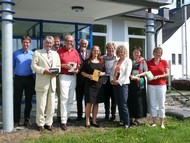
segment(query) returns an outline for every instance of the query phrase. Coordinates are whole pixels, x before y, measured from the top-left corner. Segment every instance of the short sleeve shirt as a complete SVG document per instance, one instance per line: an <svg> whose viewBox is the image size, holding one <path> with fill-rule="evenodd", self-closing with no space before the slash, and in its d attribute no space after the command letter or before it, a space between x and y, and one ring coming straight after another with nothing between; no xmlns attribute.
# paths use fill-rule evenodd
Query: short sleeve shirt
<svg viewBox="0 0 190 143"><path fill-rule="evenodd" d="M76 49L74 48L71 49L71 51L68 51L64 46L62 49L61 47L58 51L59 57L60 55L61 64L69 64L69 62L73 62L77 64L77 67L79 67L79 66L81 62L80 63L80 58L78 53ZM64 68L61 68L61 73L68 74L69 74L68 70Z"/></svg>
<svg viewBox="0 0 190 143"><path fill-rule="evenodd" d="M156 65L154 62L154 58L152 59L151 60L147 62L149 72L150 70L154 76L161 75L165 73L165 69L168 68L168 64L166 60L164 60L160 59L159 63ZM166 83L166 79L164 78L159 78L159 79L148 81L148 84L151 85L165 85Z"/></svg>

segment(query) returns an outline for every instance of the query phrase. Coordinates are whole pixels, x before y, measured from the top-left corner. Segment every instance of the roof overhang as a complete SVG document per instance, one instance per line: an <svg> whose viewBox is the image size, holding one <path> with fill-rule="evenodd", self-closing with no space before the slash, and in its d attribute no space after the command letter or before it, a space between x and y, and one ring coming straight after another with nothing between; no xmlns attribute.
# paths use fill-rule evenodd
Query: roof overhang
<svg viewBox="0 0 190 143"><path fill-rule="evenodd" d="M14 17L18 18L39 19L45 20L62 21L74 22L85 23L93 23L95 20L104 18L125 13L136 10L149 8L149 7L153 8L169 4L173 1L171 0L160 0L161 2L158 0L14 0L15 4L16 5L12 9L16 12L15 13ZM76 12L72 10L72 6L80 6L84 8L85 9L81 12Z"/></svg>

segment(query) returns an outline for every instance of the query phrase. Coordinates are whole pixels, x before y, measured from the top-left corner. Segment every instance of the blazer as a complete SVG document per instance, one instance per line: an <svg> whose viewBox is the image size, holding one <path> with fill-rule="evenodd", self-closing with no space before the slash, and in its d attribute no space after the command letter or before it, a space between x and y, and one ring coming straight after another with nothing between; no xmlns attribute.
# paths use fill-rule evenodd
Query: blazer
<svg viewBox="0 0 190 143"><path fill-rule="evenodd" d="M80 51L80 47L78 50L78 51L81 63L80 67L79 72L77 75L77 85L80 84L82 84L83 85L85 81L85 76L84 78L81 74L81 69L83 65L83 62L87 59L88 59L90 55L90 51L88 50L86 50L86 54L85 59L83 59Z"/></svg>
<svg viewBox="0 0 190 143"><path fill-rule="evenodd" d="M52 66L49 64L47 56L47 53L45 49L40 49L42 50L37 50L34 52L31 66L32 70L36 72L36 79L35 90L43 92L49 90L49 87L51 87L52 91L55 91L56 87L56 76L50 75L48 75L44 74L45 69L56 68L58 68L60 72L60 59L58 53L55 51L51 51L52 57Z"/></svg>
<svg viewBox="0 0 190 143"><path fill-rule="evenodd" d="M122 86L124 84L129 84L130 82L130 78L129 78L131 73L132 67L132 63L131 59L127 58L125 58L125 59L121 65L120 66L120 74L118 80L119 85ZM114 81L114 74L116 66L118 62L118 58L114 63L112 70L110 74L110 83L113 79Z"/></svg>

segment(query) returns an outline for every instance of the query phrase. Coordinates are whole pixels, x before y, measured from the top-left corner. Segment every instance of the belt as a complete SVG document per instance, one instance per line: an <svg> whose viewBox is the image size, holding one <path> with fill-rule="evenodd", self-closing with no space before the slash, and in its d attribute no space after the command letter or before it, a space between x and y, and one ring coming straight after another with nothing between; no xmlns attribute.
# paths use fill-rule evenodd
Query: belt
<svg viewBox="0 0 190 143"><path fill-rule="evenodd" d="M28 75L22 76L14 74L16 75L13 76L18 77L24 77L22 78L27 77L32 77L34 75Z"/></svg>
<svg viewBox="0 0 190 143"><path fill-rule="evenodd" d="M59 74L70 75L74 75L74 73L66 73L68 74L63 73L59 73Z"/></svg>

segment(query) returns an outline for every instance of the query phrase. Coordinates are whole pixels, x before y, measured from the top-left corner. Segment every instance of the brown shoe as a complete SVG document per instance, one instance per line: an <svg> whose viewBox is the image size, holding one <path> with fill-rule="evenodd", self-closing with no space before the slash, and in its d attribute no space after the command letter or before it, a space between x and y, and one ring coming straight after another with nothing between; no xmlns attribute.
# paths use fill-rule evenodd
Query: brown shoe
<svg viewBox="0 0 190 143"><path fill-rule="evenodd" d="M39 132L43 132L44 131L44 127L42 126L38 126L38 130Z"/></svg>
<svg viewBox="0 0 190 143"><path fill-rule="evenodd" d="M14 123L14 128L18 127L19 126L21 125L18 123Z"/></svg>
<svg viewBox="0 0 190 143"><path fill-rule="evenodd" d="M29 127L27 126L32 126L32 122L30 121L25 121L24 124L24 126Z"/></svg>
<svg viewBox="0 0 190 143"><path fill-rule="evenodd" d="M50 131L52 131L52 126L46 125L45 124L44 128Z"/></svg>
<svg viewBox="0 0 190 143"><path fill-rule="evenodd" d="M67 125L66 124L62 124L61 123L60 128L65 131L66 129L67 131Z"/></svg>

